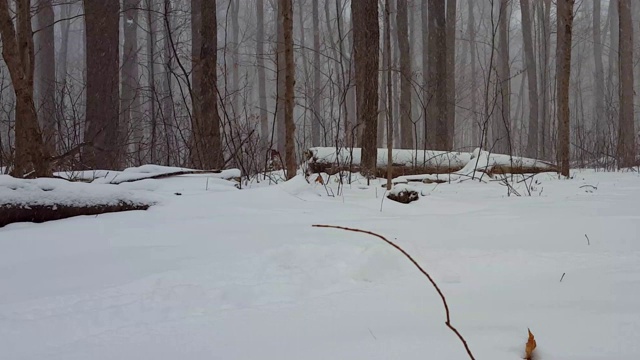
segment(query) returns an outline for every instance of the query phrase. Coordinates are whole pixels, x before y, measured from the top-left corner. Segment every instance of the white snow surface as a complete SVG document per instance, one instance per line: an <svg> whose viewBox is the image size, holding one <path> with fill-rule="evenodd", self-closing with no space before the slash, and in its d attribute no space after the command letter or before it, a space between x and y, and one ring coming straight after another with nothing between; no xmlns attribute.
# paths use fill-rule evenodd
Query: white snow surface
<svg viewBox="0 0 640 360"><path fill-rule="evenodd" d="M153 194L136 192L112 185L88 184L68 181L60 179L50 178L28 179L19 179L6 175L0 175L0 205L11 204L22 206L36 205L49 206L57 205L74 206L117 205L122 202L133 204L153 204L158 200Z"/></svg>
<svg viewBox="0 0 640 360"><path fill-rule="evenodd" d="M415 184L423 199L408 206L384 199L383 180L344 185L339 193L336 177L327 178L324 185L298 177L281 185L240 190L224 180L184 177L128 183L115 187L155 195L163 201L147 211L74 218L41 224L13 224L0 229L0 359L22 360L207 359L325 360L330 359L467 359L461 343L446 326L442 301L428 282L399 252L372 236L338 230L313 228L311 224L329 224L359 228L380 233L404 248L433 276L448 300L452 322L464 336L477 359L510 360L522 358L528 327L536 336L540 360L636 360L640 352L640 175L631 172L603 173L584 171L573 173L573 180L559 180L553 174L537 174L531 197L506 197L507 190L497 182L464 182L447 186Z"/></svg>

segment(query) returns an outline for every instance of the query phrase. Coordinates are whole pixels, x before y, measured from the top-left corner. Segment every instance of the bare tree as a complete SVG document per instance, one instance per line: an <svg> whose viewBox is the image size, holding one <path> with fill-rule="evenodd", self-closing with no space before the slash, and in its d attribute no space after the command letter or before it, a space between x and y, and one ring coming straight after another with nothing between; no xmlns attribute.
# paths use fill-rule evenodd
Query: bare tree
<svg viewBox="0 0 640 360"><path fill-rule="evenodd" d="M619 167L628 167L633 166L636 162L636 154L635 139L636 135L634 125L634 94L633 86L634 82L633 63L633 24L631 14L631 4L630 0L618 0L619 28L619 67L618 65L620 86L619 93L620 108L619 115L619 125L617 154Z"/></svg>
<svg viewBox="0 0 640 360"><path fill-rule="evenodd" d="M44 144L38 123L33 94L34 88L33 84L34 66L34 48L31 25L30 0L18 0L16 4L16 22L14 27L12 13L9 7L8 0L0 0L0 35L2 39L2 52L3 58L9 70L15 95L15 111L16 115L15 130L15 156L12 174L17 177L28 175L37 177L51 175L49 156Z"/></svg>
<svg viewBox="0 0 640 360"><path fill-rule="evenodd" d="M42 134L48 151L55 152L55 148L56 113L55 109L56 77L56 66L54 36L54 25L55 19L52 4L52 0L38 0L36 14L37 23L35 33L35 45L36 49L35 66L35 88L38 95L37 107L39 121L42 127Z"/></svg>
<svg viewBox="0 0 640 360"><path fill-rule="evenodd" d="M123 18L124 38L123 60L121 72L121 94L120 101L121 115L119 127L120 134L119 139L119 144L127 144L128 140L129 130L132 129L135 135L132 140L137 161L141 162L142 131L140 122L132 120L138 118L139 104L138 91L139 87L138 80L138 46L137 39L138 17L138 9L140 6L140 0L124 0ZM126 146L122 146L120 150L126 153ZM149 29L149 35L154 33ZM147 65L152 68L153 63Z"/></svg>
<svg viewBox="0 0 640 360"><path fill-rule="evenodd" d="M200 57L198 62L202 72L199 86L200 96L199 106L201 114L195 117L195 125L193 131L194 148L191 154L191 160L195 167L205 169L218 169L222 167L223 161L222 145L220 127L220 116L218 112L218 107L217 64L217 24L216 3L212 1L201 1L200 7L201 21L200 39L201 43Z"/></svg>
<svg viewBox="0 0 640 360"><path fill-rule="evenodd" d="M457 12L457 0L447 0L446 17L446 75L447 79L446 89L447 93L446 93L448 105L446 110L447 112L447 135L448 149L452 149L454 141L454 134L456 118L456 73L455 69L456 53L455 49Z"/></svg>
<svg viewBox="0 0 640 360"><path fill-rule="evenodd" d="M400 146L406 149L411 149L414 147L412 121L412 100L411 102L412 92L411 57L409 41L408 24L408 15L407 0L397 0L397 40L399 45L401 86L400 84L400 132L401 137Z"/></svg>
<svg viewBox="0 0 640 360"><path fill-rule="evenodd" d="M320 134L322 125L321 106L321 83L320 44L319 8L319 0L312 0L313 40L314 45L313 60L314 67L313 94L311 132L311 140L312 146L320 146Z"/></svg>
<svg viewBox="0 0 640 360"><path fill-rule="evenodd" d="M522 20L522 27L524 51L524 56L527 75L529 106L529 115L527 147L526 155L530 157L537 158L538 154L538 99L537 70L533 46L532 28L531 21L530 4L529 0L520 0L520 4Z"/></svg>
<svg viewBox="0 0 640 360"><path fill-rule="evenodd" d="M86 36L86 48L87 68L85 141L91 142L92 146L85 148L82 159L86 167L93 169L118 169L122 166L119 155L118 135L120 110L119 97L119 33L120 5L118 1L108 1L84 0Z"/></svg>
<svg viewBox="0 0 640 360"><path fill-rule="evenodd" d="M258 92L259 102L260 126L260 131L262 147L265 150L268 146L269 132L266 87L265 64L264 59L265 55L264 44L264 32L265 28L264 21L264 0L257 0L256 23L257 31L256 35L257 57Z"/></svg>
<svg viewBox="0 0 640 360"><path fill-rule="evenodd" d="M294 107L295 66L293 52L293 11L292 0L280 0L279 12L280 10L283 21L282 27L283 31L285 72L284 114L285 130L285 153L286 173L287 179L295 178L297 169L295 154L295 125L293 117Z"/></svg>
<svg viewBox="0 0 640 360"><path fill-rule="evenodd" d="M604 130L604 103L605 93L603 56L603 48L601 30L601 0L593 0L593 9L592 13L593 19L593 38L594 74L594 103L593 118L596 147L596 151L601 152L603 149L603 137L602 133Z"/></svg>
<svg viewBox="0 0 640 360"><path fill-rule="evenodd" d="M428 50L429 100L427 116L429 117L428 122L432 123L433 127L426 130L432 132L431 136L427 135L427 143L431 144L430 148L436 150L450 150L452 146L449 135L448 110L447 110L449 103L447 87L447 56L446 27L446 13L445 0L428 0L428 25L429 33Z"/></svg>
<svg viewBox="0 0 640 360"><path fill-rule="evenodd" d="M570 163L569 143L570 145L570 119L569 96L571 61L571 48L573 24L573 12L574 0L559 0L557 4L557 35L556 62L558 117L558 142L557 146L558 162L561 174L567 177L569 176Z"/></svg>
<svg viewBox="0 0 640 360"><path fill-rule="evenodd" d="M495 145L493 151L504 154L511 154L511 146L510 129L511 115L510 117L511 105L511 86L509 46L508 30L509 28L509 0L500 0L499 5L498 36L498 64L497 75L500 85L498 102L500 111L495 113L493 124L493 141Z"/></svg>
<svg viewBox="0 0 640 360"><path fill-rule="evenodd" d="M378 4L376 0L351 1L351 12L353 24L353 41L356 89L359 124L362 128L361 148L362 146L361 171L366 176L374 176L377 164L377 149L376 145L377 123L378 76L379 58L379 43L380 35L378 19Z"/></svg>
<svg viewBox="0 0 640 360"><path fill-rule="evenodd" d="M385 54L387 66L386 70L387 80L387 102L386 121L387 135L386 139L387 151L387 182L386 186L387 190L391 190L392 186L392 178L393 172L392 168L393 164L393 114L393 97L392 88L391 49L391 45L390 2L391 1L387 0L385 2L385 12L384 16L385 24L385 39L384 37ZM384 92L383 88L380 92Z"/></svg>

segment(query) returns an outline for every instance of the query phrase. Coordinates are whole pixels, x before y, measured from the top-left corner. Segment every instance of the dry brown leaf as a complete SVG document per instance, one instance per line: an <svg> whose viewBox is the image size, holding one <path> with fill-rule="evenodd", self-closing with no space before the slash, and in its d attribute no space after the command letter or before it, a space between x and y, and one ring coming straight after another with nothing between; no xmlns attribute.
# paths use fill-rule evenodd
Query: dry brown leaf
<svg viewBox="0 0 640 360"><path fill-rule="evenodd" d="M537 345L534 336L531 332L529 328L528 330L528 340L525 347L525 355L524 359L527 360L533 360L533 353Z"/></svg>

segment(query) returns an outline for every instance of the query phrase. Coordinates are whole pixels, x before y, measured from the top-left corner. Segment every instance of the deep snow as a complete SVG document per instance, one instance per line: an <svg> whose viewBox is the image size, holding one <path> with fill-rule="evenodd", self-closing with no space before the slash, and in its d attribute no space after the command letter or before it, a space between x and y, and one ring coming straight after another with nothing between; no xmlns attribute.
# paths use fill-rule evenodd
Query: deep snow
<svg viewBox="0 0 640 360"><path fill-rule="evenodd" d="M381 184L347 184L340 196L333 176L325 186L299 178L282 185L239 190L226 180L194 176L128 183L117 186L143 194L151 192L162 201L146 212L134 212L68 219L44 224L14 224L0 229L0 359L156 359L367 359L467 359L462 346L445 325L441 300L425 278L393 248L367 235L310 227L318 223L354 227L378 232L406 248L437 281L448 299L453 323L466 338L477 359L521 359L529 327L536 336L541 360L636 359L640 356L640 176L636 173L601 173L577 171L573 180L559 180L552 174L536 175L531 197L506 197L507 189L500 182L414 185L423 195L419 201L405 205L386 200Z"/></svg>

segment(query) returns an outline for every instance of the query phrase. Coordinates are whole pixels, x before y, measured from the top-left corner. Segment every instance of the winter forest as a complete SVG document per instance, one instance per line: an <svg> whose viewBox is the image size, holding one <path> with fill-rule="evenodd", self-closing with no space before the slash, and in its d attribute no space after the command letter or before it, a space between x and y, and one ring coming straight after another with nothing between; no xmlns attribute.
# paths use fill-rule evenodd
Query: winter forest
<svg viewBox="0 0 640 360"><path fill-rule="evenodd" d="M34 171L42 176L54 170L83 169L119 169L148 163L209 169L239 167L245 174L260 173L272 157L297 165L310 147L362 147L364 160L376 158L375 149L387 147L389 139L392 148L467 151L480 147L491 152L549 160L564 166L626 166L635 164L637 83L640 36L633 36L639 29L640 2L587 0L551 2L546 0L420 1L402 0L349 2L345 0L252 1L174 1L128 0L123 2L38 0L7 2L3 9L2 115L0 125L0 164L17 175Z"/></svg>
<svg viewBox="0 0 640 360"><path fill-rule="evenodd" d="M628 360L640 356L640 207L640 0L0 0L0 359L42 360L111 359L260 359L297 360L355 359Z"/></svg>

